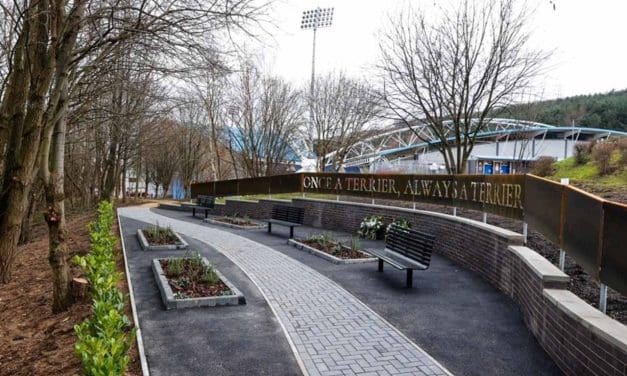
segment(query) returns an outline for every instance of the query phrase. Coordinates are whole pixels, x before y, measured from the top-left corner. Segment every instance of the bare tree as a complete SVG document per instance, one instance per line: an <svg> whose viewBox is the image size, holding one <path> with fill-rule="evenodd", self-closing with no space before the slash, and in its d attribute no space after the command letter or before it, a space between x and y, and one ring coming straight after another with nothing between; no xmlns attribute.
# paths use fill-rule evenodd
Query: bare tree
<svg viewBox="0 0 627 376"><path fill-rule="evenodd" d="M499 107L508 104L522 92L540 72L542 64L549 54L529 48L529 33L526 26L528 12L514 0L487 0L479 2L465 0L441 11L441 16L429 18L426 13L410 9L391 22L392 26L383 33L380 45L382 56L380 66L384 76L384 98L395 117L409 126L421 121L429 125L426 132L416 132L417 137L426 142L438 140L438 148L450 173L464 173L467 166L467 161L474 146L477 134L485 128L491 113ZM451 126L445 123L449 119Z"/></svg>
<svg viewBox="0 0 627 376"><path fill-rule="evenodd" d="M190 191L191 183L209 167L208 162L213 159L207 158L211 153L213 148L212 137L207 135L211 128L206 126L205 121L208 120L202 107L196 106L193 102L184 104L178 109L179 127L176 133L176 143L175 148L178 153L179 164L178 175L182 182L186 197Z"/></svg>
<svg viewBox="0 0 627 376"><path fill-rule="evenodd" d="M263 76L252 63L246 62L234 85L235 89L229 111L233 122L228 129L229 143L241 160L249 177L265 176L283 172L282 166L286 166L292 138L296 136L297 132L303 121L303 108L300 92L283 80L277 77Z"/></svg>
<svg viewBox="0 0 627 376"><path fill-rule="evenodd" d="M133 47L141 47L149 54L160 56L144 68L176 71L184 56L210 56L215 49L214 32L234 27L241 28L247 21L253 21L261 9L249 0L233 1L223 0L208 2L197 0L131 0L122 2L115 0L77 0L71 1L27 0L20 2L0 0L4 35L10 30L8 42L3 44L3 51L10 51L0 59L3 75L0 90L0 152L2 161L0 181L0 284L9 281L29 195L35 176L39 173L43 181L47 206L45 217L49 231L49 258L53 273L53 310L58 311L66 309L71 303L68 292L69 277L68 252L65 243L65 150L68 109L70 105L70 78L77 84L84 82L83 77L90 75L113 55ZM117 49L124 42L125 49Z"/></svg>
<svg viewBox="0 0 627 376"><path fill-rule="evenodd" d="M318 156L318 169L324 172L325 165L330 162L335 170L339 170L351 145L363 138L368 131L368 126L380 115L383 108L381 99L370 85L365 82L348 77L343 73L320 76L316 81L314 93L308 99L311 114L307 133L311 150L315 151ZM325 156L334 151L331 161L324 160Z"/></svg>

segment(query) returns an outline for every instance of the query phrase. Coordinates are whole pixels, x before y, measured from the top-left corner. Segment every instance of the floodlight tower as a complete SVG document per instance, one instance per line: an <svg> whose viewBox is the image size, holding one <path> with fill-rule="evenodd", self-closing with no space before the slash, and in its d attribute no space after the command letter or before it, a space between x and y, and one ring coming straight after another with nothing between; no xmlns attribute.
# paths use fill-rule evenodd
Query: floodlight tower
<svg viewBox="0 0 627 376"><path fill-rule="evenodd" d="M312 60L311 83L310 90L312 99L314 92L315 70L316 33L318 28L328 27L332 24L334 8L321 8L319 7L312 10L303 11L301 23L301 29L313 29L313 41Z"/></svg>

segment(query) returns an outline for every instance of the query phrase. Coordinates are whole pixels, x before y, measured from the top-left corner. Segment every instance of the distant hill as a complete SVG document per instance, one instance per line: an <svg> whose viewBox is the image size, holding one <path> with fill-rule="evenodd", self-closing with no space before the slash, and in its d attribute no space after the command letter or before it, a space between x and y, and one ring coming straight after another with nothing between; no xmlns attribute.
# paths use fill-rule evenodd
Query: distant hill
<svg viewBox="0 0 627 376"><path fill-rule="evenodd" d="M602 94L584 95L563 98L511 106L500 111L494 116L539 122L553 125L571 126L572 120L578 126L609 129L627 131L627 89Z"/></svg>

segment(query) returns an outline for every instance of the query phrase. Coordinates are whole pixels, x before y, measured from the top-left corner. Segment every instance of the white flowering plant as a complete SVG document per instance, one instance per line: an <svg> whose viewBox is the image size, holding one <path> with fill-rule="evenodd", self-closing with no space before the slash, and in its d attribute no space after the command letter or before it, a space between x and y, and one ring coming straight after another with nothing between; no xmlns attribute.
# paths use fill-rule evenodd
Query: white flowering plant
<svg viewBox="0 0 627 376"><path fill-rule="evenodd" d="M362 221L359 228L358 233L361 238L366 238L375 240L383 238L385 231L382 216L374 216L365 217Z"/></svg>

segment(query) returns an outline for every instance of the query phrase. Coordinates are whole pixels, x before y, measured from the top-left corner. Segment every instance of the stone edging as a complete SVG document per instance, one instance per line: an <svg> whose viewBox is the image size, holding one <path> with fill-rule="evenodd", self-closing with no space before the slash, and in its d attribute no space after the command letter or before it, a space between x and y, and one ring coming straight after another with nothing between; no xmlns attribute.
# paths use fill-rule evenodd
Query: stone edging
<svg viewBox="0 0 627 376"><path fill-rule="evenodd" d="M173 250L185 250L189 249L189 245L178 233L174 232L174 233L178 239L179 244L174 245L170 244L166 245L150 245L146 238L144 233L143 233L142 229L137 229L137 236L142 250L147 251Z"/></svg>
<svg viewBox="0 0 627 376"><path fill-rule="evenodd" d="M161 260L166 260L172 258L157 258L152 260L152 269L164 304L167 310L174 309L190 308L191 307L220 306L245 304L245 297L224 275L214 268L215 272L222 281L234 294L221 296L194 298L176 299L164 273L160 263ZM207 267L211 265L205 257L201 257L203 262Z"/></svg>
<svg viewBox="0 0 627 376"><path fill-rule="evenodd" d="M259 223L250 226L240 225L233 224L216 220L211 218L205 218L203 221L206 223L222 226L234 229L248 230L263 229L267 227L267 225ZM252 222L255 223L257 222Z"/></svg>
<svg viewBox="0 0 627 376"><path fill-rule="evenodd" d="M288 243L297 249L301 250L325 259L336 264L349 264L368 263L377 261L377 258L374 257L370 258L348 259L343 259L329 254L309 246L303 243L293 239L289 239ZM364 253L368 252L362 251Z"/></svg>

